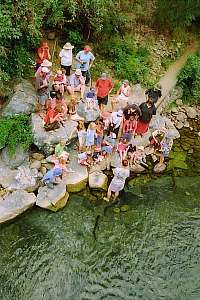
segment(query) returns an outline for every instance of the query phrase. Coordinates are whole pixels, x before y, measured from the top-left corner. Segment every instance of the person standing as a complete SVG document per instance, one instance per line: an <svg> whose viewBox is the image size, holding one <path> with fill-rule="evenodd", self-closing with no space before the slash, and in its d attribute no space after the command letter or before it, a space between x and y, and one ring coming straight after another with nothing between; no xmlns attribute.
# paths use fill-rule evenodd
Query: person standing
<svg viewBox="0 0 200 300"><path fill-rule="evenodd" d="M115 101L118 101L116 103L118 104L118 108L123 109L128 105L129 95L130 97L131 88L129 84L129 81L128 80L124 80L123 83L118 91L117 90L116 100L114 98L113 100L115 104ZM112 108L113 110L114 106L112 103Z"/></svg>
<svg viewBox="0 0 200 300"><path fill-rule="evenodd" d="M39 103L44 107L46 102L49 98L50 94L50 92L47 79L46 78L47 73L48 75L49 69L45 67L42 67L42 68L39 74L37 75L35 83L35 86L37 93Z"/></svg>
<svg viewBox="0 0 200 300"><path fill-rule="evenodd" d="M104 106L107 105L108 101L108 96L111 92L113 88L113 84L110 78L109 79L106 73L102 73L101 78L98 79L96 83L96 91L98 103L101 111L102 113L104 110Z"/></svg>
<svg viewBox="0 0 200 300"><path fill-rule="evenodd" d="M70 76L70 74L72 63L73 56L72 51L74 47L75 46L73 46L68 42L62 47L64 48L60 51L59 56L61 60L61 68L65 70L66 74L66 76Z"/></svg>
<svg viewBox="0 0 200 300"><path fill-rule="evenodd" d="M95 59L95 56L92 54L90 46L86 45L82 51L79 51L77 55L76 56L77 65L77 69L80 69L82 73L82 74L85 78L85 84L88 84L90 80L91 77L90 72L89 70L93 63Z"/></svg>
<svg viewBox="0 0 200 300"><path fill-rule="evenodd" d="M108 202L110 199L112 195L113 192L114 194L114 201L118 196L120 191L124 189L126 179L130 176L130 173L128 160L123 160L122 163L122 167L115 168L113 172L114 176L109 186L107 194L107 197L104 197L104 200Z"/></svg>
<svg viewBox="0 0 200 300"><path fill-rule="evenodd" d="M85 89L85 80L80 69L76 69L75 73L70 76L70 84L71 85L67 86L67 89L71 95L74 95L74 92L80 92L81 94L81 101L84 97Z"/></svg>
<svg viewBox="0 0 200 300"><path fill-rule="evenodd" d="M47 42L46 41L42 41L38 49L37 50L36 69L35 67L36 71L37 71L37 70L43 62L45 60L50 60L51 58L49 47Z"/></svg>

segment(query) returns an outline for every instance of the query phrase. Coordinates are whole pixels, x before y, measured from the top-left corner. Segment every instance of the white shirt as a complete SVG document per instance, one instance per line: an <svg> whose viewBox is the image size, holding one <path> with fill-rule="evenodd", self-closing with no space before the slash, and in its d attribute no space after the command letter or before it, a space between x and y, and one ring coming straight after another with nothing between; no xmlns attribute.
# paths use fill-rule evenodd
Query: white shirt
<svg viewBox="0 0 200 300"><path fill-rule="evenodd" d="M61 65L66 66L71 66L72 64L72 51L71 49L67 50L66 49L62 49L59 55L59 56L61 59Z"/></svg>
<svg viewBox="0 0 200 300"><path fill-rule="evenodd" d="M114 124L115 124L115 128L118 128L120 126L123 119L123 117L118 116L118 113L116 112L112 112L110 118L110 122Z"/></svg>

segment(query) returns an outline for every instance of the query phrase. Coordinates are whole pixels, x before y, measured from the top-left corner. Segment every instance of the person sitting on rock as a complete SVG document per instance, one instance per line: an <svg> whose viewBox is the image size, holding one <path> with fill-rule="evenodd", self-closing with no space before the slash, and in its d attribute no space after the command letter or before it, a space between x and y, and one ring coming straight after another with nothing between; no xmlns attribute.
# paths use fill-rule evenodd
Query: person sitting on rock
<svg viewBox="0 0 200 300"><path fill-rule="evenodd" d="M36 78L35 82L35 86L38 98L38 100L41 106L44 107L46 103L46 102L49 98L50 94L50 92L47 79L46 80L46 75L49 71L48 68L44 67L42 67L41 71L37 77Z"/></svg>
<svg viewBox="0 0 200 300"><path fill-rule="evenodd" d="M56 107L57 99L57 92L53 91L51 91L50 94L50 96L46 102L46 103L45 105L47 111L48 109L48 108L52 106Z"/></svg>
<svg viewBox="0 0 200 300"><path fill-rule="evenodd" d="M48 186L49 188L53 188L54 186L54 184L56 184L60 183L61 180L62 170L61 168L54 168L52 169L47 171L47 173L43 176L43 180L44 184Z"/></svg>
<svg viewBox="0 0 200 300"><path fill-rule="evenodd" d="M85 81L84 77L83 77L80 69L76 69L75 73L70 76L70 85L68 86L68 90L71 95L74 95L74 92L79 92L81 93L80 100L83 100L85 91Z"/></svg>
<svg viewBox="0 0 200 300"><path fill-rule="evenodd" d="M48 73L46 73L46 75L45 79L48 81L52 75L51 69L52 65L52 62L48 61L50 60L45 59L41 64L40 66L37 70L35 74L35 77L37 77L40 73L43 67L48 68Z"/></svg>
<svg viewBox="0 0 200 300"><path fill-rule="evenodd" d="M116 111L118 112L112 112L110 116L110 118L109 131L113 132L118 136L120 128L122 124L123 120L123 111L121 110Z"/></svg>
<svg viewBox="0 0 200 300"><path fill-rule="evenodd" d="M59 144L56 145L55 150L55 157L58 158L62 158L66 159L66 162L69 158L69 153L65 150L66 144L66 143L65 139L61 139L59 143Z"/></svg>
<svg viewBox="0 0 200 300"><path fill-rule="evenodd" d="M146 157L145 150L143 146L138 146L137 148L136 146L136 150L133 154L130 160L130 165L132 166L133 164L136 165L138 164L141 165L148 167L148 165L146 163Z"/></svg>
<svg viewBox="0 0 200 300"><path fill-rule="evenodd" d="M68 159L65 158L67 157L61 157L63 156L59 157L59 159L54 162L55 166L53 167L57 169L58 168L60 168L62 171L62 177L64 177L69 173L74 173L74 172L71 168L67 168Z"/></svg>
<svg viewBox="0 0 200 300"><path fill-rule="evenodd" d="M85 166L91 166L92 162L92 152L90 151L86 151L88 152L83 152L78 154L78 163Z"/></svg>
<svg viewBox="0 0 200 300"><path fill-rule="evenodd" d="M68 111L68 108L65 100L62 94L61 93L57 93L56 96L56 105L60 105L62 108L62 116L63 120L66 119Z"/></svg>
<svg viewBox="0 0 200 300"><path fill-rule="evenodd" d="M128 80L124 80L123 83L120 88L117 92L116 96L116 100L111 101L112 106L112 110L114 110L114 105L113 101L116 101L115 102L118 107L119 110L119 108L121 109L125 108L128 104L129 96L130 96L131 88L129 84L129 82Z"/></svg>
<svg viewBox="0 0 200 300"><path fill-rule="evenodd" d="M71 100L68 104L67 107L67 111L68 119L70 119L74 116L76 115L77 109L77 101L74 95L72 97L71 95Z"/></svg>
<svg viewBox="0 0 200 300"><path fill-rule="evenodd" d="M128 143L129 142L125 139L121 138L117 146L117 152L119 153L121 162L126 158L129 146Z"/></svg>
<svg viewBox="0 0 200 300"><path fill-rule="evenodd" d="M164 138L161 142L160 144L161 148L160 149L161 154L160 157L160 162L159 162L160 164L164 163L165 158L169 157L169 155L173 145L173 136L170 132L166 132Z"/></svg>
<svg viewBox="0 0 200 300"><path fill-rule="evenodd" d="M64 93L67 88L67 79L65 74L63 74L61 70L58 70L54 78L53 83L53 89L58 92L62 94L60 95L64 95Z"/></svg>
<svg viewBox="0 0 200 300"><path fill-rule="evenodd" d="M62 111L60 111L60 107L57 107L55 104L51 103L50 107L48 109L46 114L44 118L44 127L46 131L49 131L57 129L60 127L60 124L63 124L62 113Z"/></svg>

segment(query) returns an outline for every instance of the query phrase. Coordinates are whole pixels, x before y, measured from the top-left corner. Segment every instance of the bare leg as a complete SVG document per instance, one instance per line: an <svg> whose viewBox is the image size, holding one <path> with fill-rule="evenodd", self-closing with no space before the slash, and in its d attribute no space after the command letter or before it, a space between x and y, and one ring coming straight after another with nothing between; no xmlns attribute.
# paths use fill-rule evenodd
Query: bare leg
<svg viewBox="0 0 200 300"><path fill-rule="evenodd" d="M119 195L119 192L115 192L114 199L115 201L116 199Z"/></svg>
<svg viewBox="0 0 200 300"><path fill-rule="evenodd" d="M84 97L85 89L85 85L84 84L80 86L81 98L82 100Z"/></svg>

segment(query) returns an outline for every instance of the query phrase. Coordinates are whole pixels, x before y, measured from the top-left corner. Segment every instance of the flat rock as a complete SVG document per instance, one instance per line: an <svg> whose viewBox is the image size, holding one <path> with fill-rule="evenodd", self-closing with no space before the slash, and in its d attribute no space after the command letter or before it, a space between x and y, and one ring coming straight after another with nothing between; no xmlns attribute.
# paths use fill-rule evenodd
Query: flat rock
<svg viewBox="0 0 200 300"><path fill-rule="evenodd" d="M61 138L67 140L65 141L69 141L69 137L75 129L77 126L77 122L70 120L65 121L63 126L62 126L57 130L46 132L43 126L43 121L41 117L37 114L32 114L32 130L33 134L34 144L47 155L53 154L55 145L59 142Z"/></svg>
<svg viewBox="0 0 200 300"><path fill-rule="evenodd" d="M154 167L153 171L156 173L162 173L166 168L166 164L162 163L157 163Z"/></svg>
<svg viewBox="0 0 200 300"><path fill-rule="evenodd" d="M30 208L34 205L36 201L36 197L33 193L29 193L23 190L18 190L20 191L15 191L8 195L4 200L0 202L0 223L3 223L16 217L24 212Z"/></svg>
<svg viewBox="0 0 200 300"><path fill-rule="evenodd" d="M39 177L37 169L30 169L28 165L24 165L19 167L18 168L17 173L9 184L9 186L7 187L9 191L20 190L26 190L27 192L31 192L35 191L38 187L38 183L37 178Z"/></svg>
<svg viewBox="0 0 200 300"><path fill-rule="evenodd" d="M85 103L81 102L78 104L77 111L78 115L83 118L84 118L85 122L89 122L96 121L97 119L100 115L100 110L98 109L94 109L86 110L85 107Z"/></svg>
<svg viewBox="0 0 200 300"><path fill-rule="evenodd" d="M66 182L65 177L60 184L54 185L54 187L53 189L46 187L48 186L41 187L39 188L36 203L36 205L42 208L44 208L55 212L65 206L68 200L69 196L68 192L66 192Z"/></svg>
<svg viewBox="0 0 200 300"><path fill-rule="evenodd" d="M4 148L1 153L0 158L6 165L12 168L16 168L21 165L26 161L28 161L28 152L22 149L22 147L17 146L16 149L15 154L11 155L9 151L9 148L7 147Z"/></svg>
<svg viewBox="0 0 200 300"><path fill-rule="evenodd" d="M11 184L15 178L18 172L17 170L14 170L7 166L1 161L0 162L0 185L4 188L8 188Z"/></svg>
<svg viewBox="0 0 200 300"><path fill-rule="evenodd" d="M183 112L179 112L176 117L176 119L180 122L184 122L187 118L186 114Z"/></svg>
<svg viewBox="0 0 200 300"><path fill-rule="evenodd" d="M65 179L66 179L67 189L68 192L78 192L86 188L86 187L88 180L88 171L86 166L83 166L78 163L77 152L73 150L74 151L70 151L70 161L68 165L68 167L72 169L75 172L73 173L68 173Z"/></svg>
<svg viewBox="0 0 200 300"><path fill-rule="evenodd" d="M188 117L192 119L196 118L196 117L198 114L197 110L193 107L191 107L185 106L184 108L186 113Z"/></svg>
<svg viewBox="0 0 200 300"><path fill-rule="evenodd" d="M135 172L133 173L138 173L139 174L144 172L145 170L145 168L138 164L133 165L130 169L130 171Z"/></svg>
<svg viewBox="0 0 200 300"><path fill-rule="evenodd" d="M39 153L35 152L37 153L32 153L32 155L31 155L33 159L40 161L44 159L45 157L43 154Z"/></svg>
<svg viewBox="0 0 200 300"><path fill-rule="evenodd" d="M107 190L108 182L108 177L106 175L101 172L94 172L90 174L89 175L89 187L93 189L98 189Z"/></svg>
<svg viewBox="0 0 200 300"><path fill-rule="evenodd" d="M37 160L35 160L30 164L30 168L33 169L40 169L41 165L41 162Z"/></svg>
<svg viewBox="0 0 200 300"><path fill-rule="evenodd" d="M11 116L11 115L24 113L25 114L30 114L33 112L35 112L38 105L38 101L35 89L32 84L28 81L24 79L21 83L16 86L16 90L14 94L2 112L2 116Z"/></svg>

